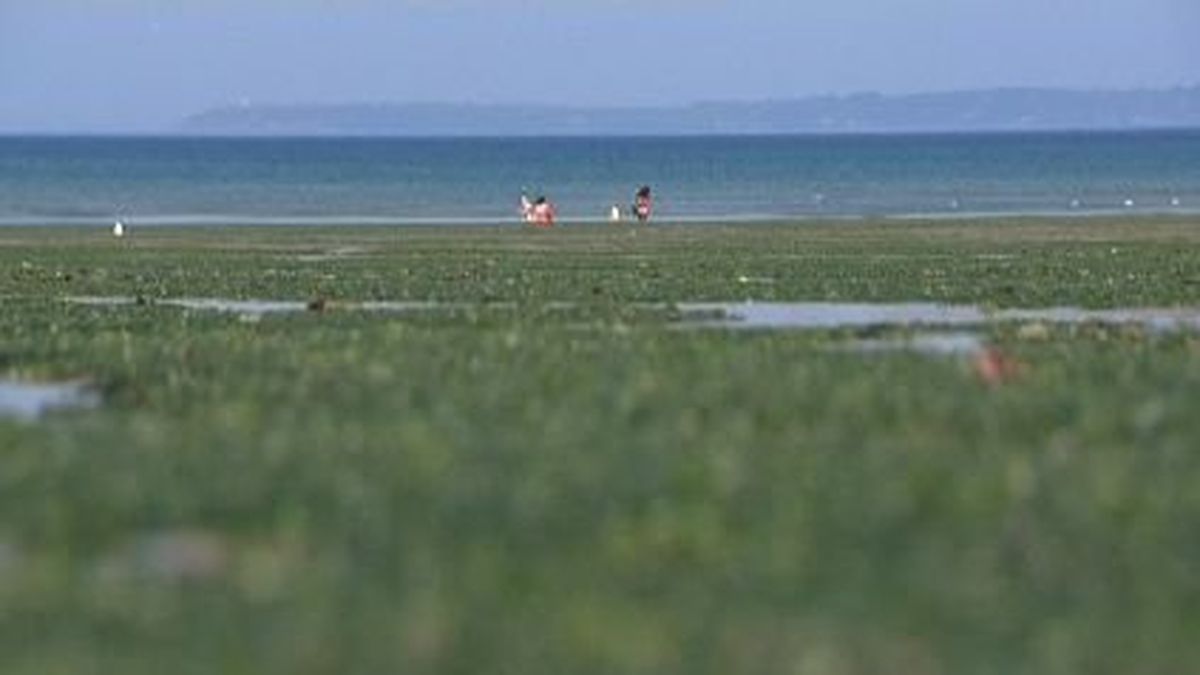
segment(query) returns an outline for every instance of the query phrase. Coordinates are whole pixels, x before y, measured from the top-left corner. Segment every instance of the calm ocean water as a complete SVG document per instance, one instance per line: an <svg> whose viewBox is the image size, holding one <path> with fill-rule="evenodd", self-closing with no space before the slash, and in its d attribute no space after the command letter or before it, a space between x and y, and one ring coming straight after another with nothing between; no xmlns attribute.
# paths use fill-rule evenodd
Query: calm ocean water
<svg viewBox="0 0 1200 675"><path fill-rule="evenodd" d="M811 137L449 139L0 138L0 224L107 222L118 216L136 223L514 221L520 190L551 197L566 220L602 219L613 203L628 204L636 187L644 183L656 188L659 218L670 219L1126 212L1194 212L1200 208L1200 131L1165 132Z"/></svg>

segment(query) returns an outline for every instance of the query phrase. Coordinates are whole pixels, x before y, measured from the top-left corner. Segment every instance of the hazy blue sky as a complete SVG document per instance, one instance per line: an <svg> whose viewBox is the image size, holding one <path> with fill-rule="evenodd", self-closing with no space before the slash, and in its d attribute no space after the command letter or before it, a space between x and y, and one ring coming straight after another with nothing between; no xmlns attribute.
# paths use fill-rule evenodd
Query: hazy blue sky
<svg viewBox="0 0 1200 675"><path fill-rule="evenodd" d="M229 103L397 101L547 102L596 105L685 103L698 100L785 98L869 90L904 92L1000 86L1139 87L1200 83L1200 0L0 0L0 130L150 130L168 128L186 114Z"/></svg>

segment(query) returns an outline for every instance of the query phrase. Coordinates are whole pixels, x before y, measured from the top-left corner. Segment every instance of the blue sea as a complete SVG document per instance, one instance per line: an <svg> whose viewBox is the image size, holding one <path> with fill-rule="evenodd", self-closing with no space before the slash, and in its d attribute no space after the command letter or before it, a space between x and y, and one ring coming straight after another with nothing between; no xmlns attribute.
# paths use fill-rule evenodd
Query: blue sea
<svg viewBox="0 0 1200 675"><path fill-rule="evenodd" d="M753 137L426 139L250 139L106 137L0 137L0 224L71 224L111 222L115 217L142 224L258 223L466 223L515 221L520 192L550 197L566 221L602 220L613 204L627 205L640 184L653 186L660 220L816 218L838 217L1197 212L1200 208L1200 131L1151 132Z"/></svg>

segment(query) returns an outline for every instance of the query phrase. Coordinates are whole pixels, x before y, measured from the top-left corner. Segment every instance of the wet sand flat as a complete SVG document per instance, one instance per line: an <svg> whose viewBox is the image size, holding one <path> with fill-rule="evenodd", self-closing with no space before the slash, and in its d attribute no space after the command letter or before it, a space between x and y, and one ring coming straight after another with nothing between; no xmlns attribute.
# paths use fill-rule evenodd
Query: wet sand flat
<svg viewBox="0 0 1200 675"><path fill-rule="evenodd" d="M547 232L497 227L137 228L117 240L107 230L0 228L0 383L16 385L22 402L36 383L86 383L87 402L0 420L0 672L594 672L1063 673L1185 672L1200 659L1194 624L1200 391L1200 221L1175 217L561 227Z"/></svg>

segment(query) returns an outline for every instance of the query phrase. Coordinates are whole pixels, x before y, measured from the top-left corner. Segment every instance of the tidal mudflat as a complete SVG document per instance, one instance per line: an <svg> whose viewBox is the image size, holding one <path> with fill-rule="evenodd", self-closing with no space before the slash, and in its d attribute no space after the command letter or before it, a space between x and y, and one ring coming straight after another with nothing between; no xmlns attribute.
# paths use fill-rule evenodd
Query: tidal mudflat
<svg viewBox="0 0 1200 675"><path fill-rule="evenodd" d="M579 227L537 233L512 227L140 228L118 241L105 229L0 227L0 381L87 382L98 406L18 419L0 415L0 664L3 672L555 672L1073 673L1186 672L1200 657L1194 638L1200 471L1200 342L1192 313L1200 304L1200 220L1165 218ZM905 306L971 313L961 321L841 321L743 331L747 307L895 310Z"/></svg>

